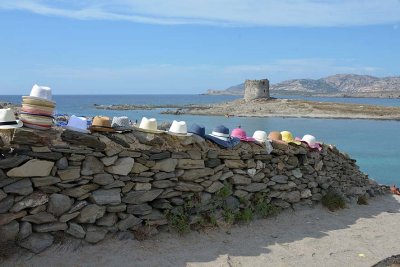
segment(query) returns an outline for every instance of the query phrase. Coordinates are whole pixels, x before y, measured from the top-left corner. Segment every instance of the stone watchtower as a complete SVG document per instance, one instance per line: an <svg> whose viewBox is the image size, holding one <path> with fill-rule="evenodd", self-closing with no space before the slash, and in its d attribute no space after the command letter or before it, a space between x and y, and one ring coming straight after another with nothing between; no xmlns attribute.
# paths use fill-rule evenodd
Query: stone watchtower
<svg viewBox="0 0 400 267"><path fill-rule="evenodd" d="M245 88L244 97L245 101L250 101L256 99L260 99L264 98L267 99L270 97L269 92L269 80L267 79L263 79L261 80L246 80L245 83Z"/></svg>

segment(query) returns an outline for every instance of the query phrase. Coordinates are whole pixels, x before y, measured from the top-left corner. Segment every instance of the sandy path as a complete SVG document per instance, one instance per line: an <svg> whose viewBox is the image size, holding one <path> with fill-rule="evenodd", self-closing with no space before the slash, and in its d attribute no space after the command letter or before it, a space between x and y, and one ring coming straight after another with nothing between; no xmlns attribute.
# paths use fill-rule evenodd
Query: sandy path
<svg viewBox="0 0 400 267"><path fill-rule="evenodd" d="M81 246L55 246L41 254L30 258L26 255L22 257L12 259L0 265L3 266L369 266L389 256L400 253L400 197L389 195L373 199L368 206L355 206L333 213L319 206L313 209L307 208L282 213L276 218L264 220L257 220L248 225L234 227L228 231L220 229L201 233L194 232L182 237L168 233L162 233L151 239L144 241L108 239L94 246L87 245Z"/></svg>

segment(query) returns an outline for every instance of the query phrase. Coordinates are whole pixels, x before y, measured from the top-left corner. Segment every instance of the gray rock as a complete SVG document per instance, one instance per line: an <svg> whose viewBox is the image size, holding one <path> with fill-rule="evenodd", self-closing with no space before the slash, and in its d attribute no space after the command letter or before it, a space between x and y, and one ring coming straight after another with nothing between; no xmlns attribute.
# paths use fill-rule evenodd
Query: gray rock
<svg viewBox="0 0 400 267"><path fill-rule="evenodd" d="M242 175L237 174L233 176L234 177L229 178L231 183L237 185L247 185L251 183L251 179Z"/></svg>
<svg viewBox="0 0 400 267"><path fill-rule="evenodd" d="M12 221L23 217L26 216L27 212L25 211L19 211L21 212L13 213L8 213L0 214L0 226L3 225L5 225L11 222Z"/></svg>
<svg viewBox="0 0 400 267"><path fill-rule="evenodd" d="M135 186L135 190L138 191L146 191L150 190L152 186L151 183L136 183Z"/></svg>
<svg viewBox="0 0 400 267"><path fill-rule="evenodd" d="M166 219L166 216L158 210L154 209L153 209L151 213L143 216L141 216L141 220L142 219L146 221L157 221Z"/></svg>
<svg viewBox="0 0 400 267"><path fill-rule="evenodd" d="M193 149L186 152L189 154L189 155L191 159L196 160L200 160L202 158L202 154L201 151Z"/></svg>
<svg viewBox="0 0 400 267"><path fill-rule="evenodd" d="M80 210L84 207L88 205L88 202L86 201L78 201L74 203L71 208L68 212L71 213L73 213Z"/></svg>
<svg viewBox="0 0 400 267"><path fill-rule="evenodd" d="M118 158L118 156L116 155L114 156L108 157L104 157L100 159L104 165L105 166L109 166L113 165Z"/></svg>
<svg viewBox="0 0 400 267"><path fill-rule="evenodd" d="M106 208L107 207L101 206L99 206L95 204L90 204L82 209L81 212L77 218L76 217L77 222L82 223L95 223L96 220L104 216Z"/></svg>
<svg viewBox="0 0 400 267"><path fill-rule="evenodd" d="M107 206L107 212L114 212L114 213L118 212L122 212L126 210L127 209L127 205L125 204L121 204L117 205Z"/></svg>
<svg viewBox="0 0 400 267"><path fill-rule="evenodd" d="M213 159L209 159L205 161L205 167L212 168L214 168L220 165L221 165L221 160L219 159L215 158Z"/></svg>
<svg viewBox="0 0 400 267"><path fill-rule="evenodd" d="M296 203L300 201L301 197L301 195L299 191L293 191L286 193L283 199L284 200L290 203Z"/></svg>
<svg viewBox="0 0 400 267"><path fill-rule="evenodd" d="M104 168L104 164L94 156L87 156L83 162L82 163L81 175L91 175L95 174L102 173Z"/></svg>
<svg viewBox="0 0 400 267"><path fill-rule="evenodd" d="M99 185L95 184L86 184L81 186L80 186L63 190L62 193L71 197L78 198L79 198L88 193L99 188Z"/></svg>
<svg viewBox="0 0 400 267"><path fill-rule="evenodd" d="M105 238L107 231L106 229L101 227L89 226L86 233L85 240L90 243L97 243Z"/></svg>
<svg viewBox="0 0 400 267"><path fill-rule="evenodd" d="M18 155L16 156L15 156L7 158L0 160L0 169L8 169L16 167L30 159L31 158L25 155Z"/></svg>
<svg viewBox="0 0 400 267"><path fill-rule="evenodd" d="M195 181L196 179L212 175L214 174L214 170L210 168L204 168L200 169L195 169L185 170L182 176L178 178L181 180L188 181Z"/></svg>
<svg viewBox="0 0 400 267"><path fill-rule="evenodd" d="M66 233L72 236L77 238L82 239L84 238L86 233L84 229L81 225L74 223L69 223L69 226L67 230L66 229Z"/></svg>
<svg viewBox="0 0 400 267"><path fill-rule="evenodd" d="M300 194L301 196L301 198L308 198L312 196L311 190L309 189L304 189L306 190L302 190Z"/></svg>
<svg viewBox="0 0 400 267"><path fill-rule="evenodd" d="M125 186L125 183L122 181L117 180L107 185L103 186L104 189L106 189L121 188Z"/></svg>
<svg viewBox="0 0 400 267"><path fill-rule="evenodd" d="M121 197L120 195L121 189L110 189L106 190L102 189L98 189L100 190L93 191L91 196L91 200L95 203L99 205L106 205L110 204L112 205L116 205L121 203Z"/></svg>
<svg viewBox="0 0 400 267"><path fill-rule="evenodd" d="M54 239L52 235L47 233L34 233L27 238L23 240L18 243L21 247L25 248L35 253L39 253L43 251L52 245L54 241Z"/></svg>
<svg viewBox="0 0 400 267"><path fill-rule="evenodd" d="M79 179L80 177L81 170L80 167L68 167L68 168L63 170L59 170L57 173L59 177L60 177L62 181L71 181Z"/></svg>
<svg viewBox="0 0 400 267"><path fill-rule="evenodd" d="M18 240L22 240L26 238L32 234L32 225L28 222L21 222L19 231L18 236L17 235Z"/></svg>
<svg viewBox="0 0 400 267"><path fill-rule="evenodd" d="M247 164L244 161L240 160L232 160L226 159L224 162L226 166L227 167L231 169L240 169L247 168Z"/></svg>
<svg viewBox="0 0 400 267"><path fill-rule="evenodd" d="M114 183L114 179L112 175L107 173L101 173L103 174L98 174L94 175L94 177L92 181L93 182L100 185L107 185L112 183L113 181Z"/></svg>
<svg viewBox="0 0 400 267"><path fill-rule="evenodd" d="M47 195L39 191L35 192L18 202L12 207L11 211L13 212L17 212L22 210L26 208L30 208L39 206L44 204L48 202L49 199Z"/></svg>
<svg viewBox="0 0 400 267"><path fill-rule="evenodd" d="M168 209L172 209L173 207L168 200L164 199L158 199L154 200L151 204L152 204L152 207L159 209L164 209L162 210Z"/></svg>
<svg viewBox="0 0 400 267"><path fill-rule="evenodd" d="M283 184L287 183L288 179L289 178L285 175L276 175L272 177L271 180L277 183Z"/></svg>
<svg viewBox="0 0 400 267"><path fill-rule="evenodd" d="M105 168L106 171L113 174L124 175L128 175L131 171L133 167L134 163L134 159L132 158L127 157L125 158L120 158L116 161L114 165L110 166Z"/></svg>
<svg viewBox="0 0 400 267"><path fill-rule="evenodd" d="M131 171L131 173L139 174L140 173L145 172L150 169L146 166L140 163L136 162L135 162Z"/></svg>
<svg viewBox="0 0 400 267"><path fill-rule="evenodd" d="M289 208L291 205L287 202L283 200L279 199L273 199L271 202L272 205L282 208Z"/></svg>
<svg viewBox="0 0 400 267"><path fill-rule="evenodd" d="M176 159L169 158L165 159L157 161L155 165L152 169L161 171L166 172L170 172L174 171L178 162L178 160Z"/></svg>
<svg viewBox="0 0 400 267"><path fill-rule="evenodd" d="M0 213L5 213L10 210L13 205L14 201L14 196L12 195L8 195L7 197L0 201Z"/></svg>
<svg viewBox="0 0 400 267"><path fill-rule="evenodd" d="M35 158L43 159L52 161L56 161L60 159L62 157L62 153L56 152L48 152L38 153L29 151L25 153L27 154L27 155L32 157Z"/></svg>
<svg viewBox="0 0 400 267"><path fill-rule="evenodd" d="M153 187L157 188L161 188L161 189L170 187L174 187L176 184L175 182L168 180L158 180L160 181L155 181L152 183Z"/></svg>
<svg viewBox="0 0 400 267"><path fill-rule="evenodd" d="M153 200L160 195L163 191L162 189L153 189L155 190L145 191L132 191L125 195L125 197L123 197L122 201L129 204L141 204L147 202L149 202Z"/></svg>
<svg viewBox="0 0 400 267"><path fill-rule="evenodd" d="M64 214L65 215L60 216L59 221L62 222L67 222L77 217L80 213L81 212L77 211L76 212Z"/></svg>
<svg viewBox="0 0 400 267"><path fill-rule="evenodd" d="M71 209L72 203L71 199L67 196L62 194L53 194L51 195L50 195L48 207L47 211L58 217L59 216Z"/></svg>
<svg viewBox="0 0 400 267"><path fill-rule="evenodd" d="M93 135L85 134L73 131L66 130L65 132L64 130L61 136L62 140L67 142L71 144L78 145L86 146L101 151L107 146L102 142L97 137Z"/></svg>
<svg viewBox="0 0 400 267"><path fill-rule="evenodd" d="M136 217L130 214L129 214L126 219L124 219L118 222L117 225L119 230L121 231L125 231L130 228L131 228L136 225L141 224L142 220L142 219Z"/></svg>
<svg viewBox="0 0 400 267"><path fill-rule="evenodd" d="M68 227L66 223L58 222L53 222L55 223L51 223L36 225L34 225L33 228L35 232L39 232L41 233L48 232L63 231L67 230Z"/></svg>
<svg viewBox="0 0 400 267"><path fill-rule="evenodd" d="M31 215L26 216L21 220L23 221L32 222L30 223L39 224L48 223L57 221L55 217L51 214L46 212L39 212L39 213Z"/></svg>
<svg viewBox="0 0 400 267"><path fill-rule="evenodd" d="M177 186L175 188L176 190L186 192L200 192L204 190L203 186L200 185L195 183L187 182L179 182Z"/></svg>
<svg viewBox="0 0 400 267"><path fill-rule="evenodd" d="M109 227L115 225L118 219L117 215L114 213L110 213L101 218L96 221L96 224L100 226L107 226Z"/></svg>
<svg viewBox="0 0 400 267"><path fill-rule="evenodd" d="M48 176L44 177L39 177L31 178L32 184L33 182L34 187L40 187L47 186L59 183L61 180L60 178L51 176Z"/></svg>
<svg viewBox="0 0 400 267"><path fill-rule="evenodd" d="M177 168L182 169L197 169L204 168L205 166L204 161L199 159L194 160L190 159L179 159L178 161Z"/></svg>
<svg viewBox="0 0 400 267"><path fill-rule="evenodd" d="M250 192L258 192L267 188L267 184L261 183L252 183L248 185L243 188L243 190Z"/></svg>
<svg viewBox="0 0 400 267"><path fill-rule="evenodd" d="M68 161L66 157L64 157L60 158L58 161L57 159L56 166L58 170L63 170L67 169L69 165L68 166Z"/></svg>
<svg viewBox="0 0 400 267"><path fill-rule="evenodd" d="M7 195L4 191L0 189L0 201L1 201L7 197Z"/></svg>
<svg viewBox="0 0 400 267"><path fill-rule="evenodd" d="M228 172L223 173L219 179L219 180L223 181L226 180L226 179L234 176L234 173L232 171L228 171Z"/></svg>
<svg viewBox="0 0 400 267"><path fill-rule="evenodd" d="M7 176L12 177L38 177L49 176L54 165L54 162L42 160L32 159L27 162L21 166L19 167L14 168L7 172Z"/></svg>
<svg viewBox="0 0 400 267"><path fill-rule="evenodd" d="M10 241L15 240L19 231L19 223L15 220L5 225L1 225L0 228L0 233L1 241Z"/></svg>
<svg viewBox="0 0 400 267"><path fill-rule="evenodd" d="M169 158L171 157L171 153L167 151L164 151L164 152L153 154L150 156L150 160L160 160L164 159Z"/></svg>
<svg viewBox="0 0 400 267"><path fill-rule="evenodd" d="M175 173L173 172L168 172L170 173L164 172L159 172L154 175L154 179L157 180L163 180L173 178L175 177Z"/></svg>
<svg viewBox="0 0 400 267"><path fill-rule="evenodd" d="M28 195L32 193L33 191L32 183L31 182L29 178L25 178L17 181L14 183L8 185L3 188L4 192L9 193L13 193L21 195Z"/></svg>
<svg viewBox="0 0 400 267"><path fill-rule="evenodd" d="M300 169L297 168L297 169L292 170L292 175L297 178L301 178L303 175Z"/></svg>
<svg viewBox="0 0 400 267"><path fill-rule="evenodd" d="M138 215L145 215L151 213L152 209L153 208L149 205L145 203L145 204L132 205L128 205L127 209L127 213L129 214Z"/></svg>
<svg viewBox="0 0 400 267"><path fill-rule="evenodd" d="M227 209L232 210L230 211L234 211L238 209L240 205L240 203L238 199L236 197L232 196L228 196L224 201L224 203Z"/></svg>
<svg viewBox="0 0 400 267"><path fill-rule="evenodd" d="M224 187L224 186L221 182L217 181L213 183L205 190L210 193L214 193L218 191Z"/></svg>

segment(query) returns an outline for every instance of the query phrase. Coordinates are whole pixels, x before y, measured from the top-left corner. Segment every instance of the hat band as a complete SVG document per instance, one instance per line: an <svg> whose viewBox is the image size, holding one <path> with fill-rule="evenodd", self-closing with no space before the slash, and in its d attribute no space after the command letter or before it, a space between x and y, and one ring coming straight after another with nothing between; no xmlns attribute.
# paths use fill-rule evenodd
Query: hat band
<svg viewBox="0 0 400 267"><path fill-rule="evenodd" d="M0 125L17 125L18 124L17 121L8 121L4 122L0 122Z"/></svg>
<svg viewBox="0 0 400 267"><path fill-rule="evenodd" d="M229 138L230 137L229 134L225 134L213 131L212 132L211 134L218 137L222 137Z"/></svg>

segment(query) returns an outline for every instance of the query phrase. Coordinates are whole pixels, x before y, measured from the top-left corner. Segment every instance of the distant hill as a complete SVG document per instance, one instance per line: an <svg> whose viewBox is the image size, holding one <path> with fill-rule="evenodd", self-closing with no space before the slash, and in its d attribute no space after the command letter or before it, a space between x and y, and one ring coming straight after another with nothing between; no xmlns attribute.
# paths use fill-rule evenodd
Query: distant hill
<svg viewBox="0 0 400 267"><path fill-rule="evenodd" d="M341 96L376 97L389 97L400 98L400 76L392 77L386 77L380 78L366 75L346 74L338 74L318 79L296 79L284 81L276 84L272 84L270 88L272 94L310 95L319 96ZM206 94L219 95L244 95L244 84L240 84L223 90L208 90Z"/></svg>

